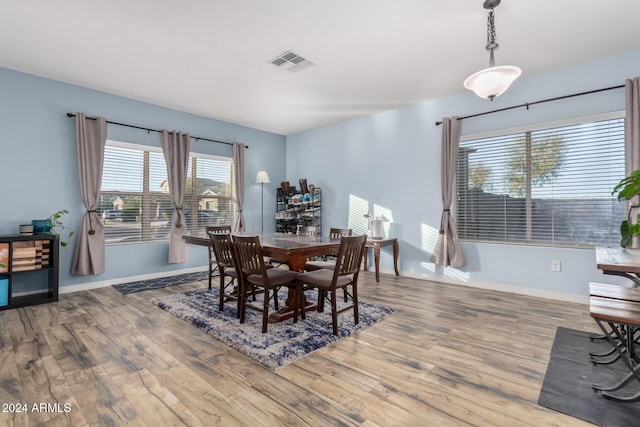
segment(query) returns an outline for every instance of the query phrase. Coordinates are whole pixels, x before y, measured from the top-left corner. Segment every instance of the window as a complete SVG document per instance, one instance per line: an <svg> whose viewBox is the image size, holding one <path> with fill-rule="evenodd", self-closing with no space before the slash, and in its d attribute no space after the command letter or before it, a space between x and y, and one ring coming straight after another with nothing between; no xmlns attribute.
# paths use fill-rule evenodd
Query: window
<svg viewBox="0 0 640 427"><path fill-rule="evenodd" d="M99 213L104 223L106 244L137 243L142 242L168 240L173 208L170 195L165 163L161 148L111 141L107 141L99 206ZM232 224L235 216L235 204L232 197L233 178L233 164L230 158L191 153L183 207L189 232L211 225L223 225Z"/></svg>
<svg viewBox="0 0 640 427"><path fill-rule="evenodd" d="M590 119L558 126L526 129L506 134L467 138L460 142L456 178L456 219L460 238L481 241L566 246L619 244L619 224L626 215L626 205L611 194L613 187L625 176L624 119L618 114L606 118Z"/></svg>

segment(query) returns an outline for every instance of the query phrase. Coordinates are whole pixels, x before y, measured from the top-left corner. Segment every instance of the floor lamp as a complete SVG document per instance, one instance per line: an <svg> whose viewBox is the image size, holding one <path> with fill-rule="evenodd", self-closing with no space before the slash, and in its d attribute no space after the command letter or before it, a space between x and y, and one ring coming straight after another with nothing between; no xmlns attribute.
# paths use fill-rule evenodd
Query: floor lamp
<svg viewBox="0 0 640 427"><path fill-rule="evenodd" d="M270 183L269 177L266 171L258 171L257 173L255 182L261 184L262 195L261 198L261 233L265 232L264 231L264 183Z"/></svg>

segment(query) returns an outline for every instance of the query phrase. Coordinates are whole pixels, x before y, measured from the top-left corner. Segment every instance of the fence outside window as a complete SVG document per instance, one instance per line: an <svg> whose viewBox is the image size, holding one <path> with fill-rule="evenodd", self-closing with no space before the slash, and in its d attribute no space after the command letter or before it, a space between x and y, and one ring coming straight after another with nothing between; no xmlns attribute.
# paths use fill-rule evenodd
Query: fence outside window
<svg viewBox="0 0 640 427"><path fill-rule="evenodd" d="M456 178L456 198L455 213L460 239L491 242L563 246L582 246L619 244L619 224L626 214L626 204L610 194L613 188L625 175L624 119L620 113L612 118L588 118L560 125L534 127L479 137L468 137L460 142Z"/></svg>

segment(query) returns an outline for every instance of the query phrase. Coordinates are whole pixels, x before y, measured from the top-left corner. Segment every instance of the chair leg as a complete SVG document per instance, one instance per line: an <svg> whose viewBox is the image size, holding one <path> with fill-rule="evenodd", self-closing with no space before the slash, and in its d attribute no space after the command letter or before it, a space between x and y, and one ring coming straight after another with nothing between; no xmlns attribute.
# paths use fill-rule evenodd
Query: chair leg
<svg viewBox="0 0 640 427"><path fill-rule="evenodd" d="M270 297L269 298L270 291L269 293L269 288L265 287L264 290L264 296L263 311L262 316L263 314L262 325L262 333L266 333L267 332L268 312L269 301Z"/></svg>
<svg viewBox="0 0 640 427"><path fill-rule="evenodd" d="M239 287L239 301L242 301L241 302L239 306L239 311L240 323L244 323L245 321L245 314L246 306L245 308L246 291L246 287L245 280L242 280Z"/></svg>
<svg viewBox="0 0 640 427"><path fill-rule="evenodd" d="M354 307L354 322L355 324L359 324L359 310L358 301L357 286L356 284L352 284L352 300Z"/></svg>
<svg viewBox="0 0 640 427"><path fill-rule="evenodd" d="M294 323L297 323L298 319L298 312L301 307L300 298L301 286L298 284L296 284L295 291L296 294L294 312Z"/></svg>
<svg viewBox="0 0 640 427"><path fill-rule="evenodd" d="M219 281L220 281L219 290L219 311L223 311L224 307L224 293L225 289L224 276L223 274L220 274ZM211 280L211 275L210 277L210 282Z"/></svg>
<svg viewBox="0 0 640 427"><path fill-rule="evenodd" d="M338 323L337 300L337 292L334 288L331 292L331 311L333 330L333 335L339 336L338 335Z"/></svg>
<svg viewBox="0 0 640 427"><path fill-rule="evenodd" d="M212 264L213 263L209 262L208 277L208 289L211 290L212 288L212 276L213 272L212 268Z"/></svg>
<svg viewBox="0 0 640 427"><path fill-rule="evenodd" d="M236 284L236 289L237 295L236 293L237 299L237 308L236 306L237 312L237 318L240 318L241 312L244 306L244 300L245 302L244 295L240 292L242 292L240 281L238 278L238 282Z"/></svg>
<svg viewBox="0 0 640 427"><path fill-rule="evenodd" d="M324 312L324 303L326 295L326 291L322 290L319 289L318 292L317 311L320 313Z"/></svg>

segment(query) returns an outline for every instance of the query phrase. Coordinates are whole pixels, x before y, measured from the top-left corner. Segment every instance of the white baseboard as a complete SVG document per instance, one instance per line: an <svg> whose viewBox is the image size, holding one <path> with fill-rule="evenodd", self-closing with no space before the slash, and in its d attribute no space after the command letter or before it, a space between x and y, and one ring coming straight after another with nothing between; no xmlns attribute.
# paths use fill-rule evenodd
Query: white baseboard
<svg viewBox="0 0 640 427"><path fill-rule="evenodd" d="M158 278L203 271L208 271L208 266L203 267L195 267L184 269L167 271L156 273L118 278L81 284L62 286L58 289L60 294L69 293L106 287L113 285Z"/></svg>
<svg viewBox="0 0 640 427"><path fill-rule="evenodd" d="M528 288L519 286L495 283L475 281L463 281L431 274L417 274L413 272L400 271L400 277L404 276L417 279L427 280L444 283L471 287L512 293L536 297L582 304L589 304L589 299L588 295L581 295L564 293L532 288ZM382 273L394 275L395 271L388 269L381 269L380 272Z"/></svg>
<svg viewBox="0 0 640 427"><path fill-rule="evenodd" d="M528 288L512 285L474 281L462 281L436 275L432 274L417 274L413 272L401 271L400 276L464 286L500 291L568 302L584 304L588 304L588 296L564 293L538 289ZM202 271L207 271L207 267L194 267L186 269L168 271L157 273L126 277L75 285L63 286L59 288L59 294L95 289L110 286L115 284L119 284L164 277L180 274L192 273ZM386 274L395 275L394 271L390 269L381 269L380 272Z"/></svg>

